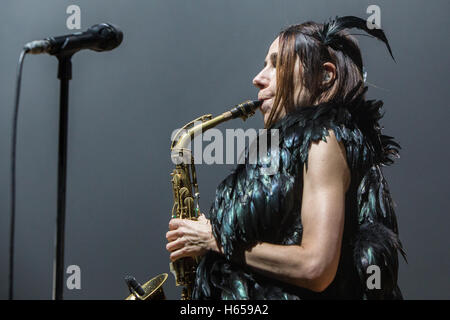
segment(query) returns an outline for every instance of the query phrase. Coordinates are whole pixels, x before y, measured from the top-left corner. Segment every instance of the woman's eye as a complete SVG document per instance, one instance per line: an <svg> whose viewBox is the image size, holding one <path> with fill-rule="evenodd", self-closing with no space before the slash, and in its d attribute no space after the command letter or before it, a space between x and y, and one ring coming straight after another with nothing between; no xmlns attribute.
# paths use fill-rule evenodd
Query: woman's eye
<svg viewBox="0 0 450 320"><path fill-rule="evenodd" d="M273 67L276 68L277 60L277 54L275 53L271 55L270 58L271 62Z"/></svg>

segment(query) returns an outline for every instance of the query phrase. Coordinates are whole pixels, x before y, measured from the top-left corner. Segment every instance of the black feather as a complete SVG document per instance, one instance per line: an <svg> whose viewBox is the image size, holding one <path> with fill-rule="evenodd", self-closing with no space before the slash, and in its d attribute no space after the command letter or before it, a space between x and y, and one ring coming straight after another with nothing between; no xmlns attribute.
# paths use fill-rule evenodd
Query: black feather
<svg viewBox="0 0 450 320"><path fill-rule="evenodd" d="M398 258L397 251L401 252L405 258L405 254L397 234L383 224L375 222L375 223L368 222L361 225L357 234L354 244L354 258L357 271L361 281L361 288L364 293L363 299L402 299L401 293L397 285L398 271ZM381 286L379 289L375 288L369 288L367 284L368 277L371 275L368 271L369 266L375 266L379 267L380 271Z"/></svg>
<svg viewBox="0 0 450 320"><path fill-rule="evenodd" d="M341 38L338 33L344 29L349 29L356 28L364 31L383 42L384 42L393 60L395 61L391 48L384 32L382 29L376 28L370 29L367 25L367 21L358 17L352 16L346 16L342 17L337 17L324 24L322 31L320 33L320 40L326 45L336 48L342 49L343 41L342 43Z"/></svg>

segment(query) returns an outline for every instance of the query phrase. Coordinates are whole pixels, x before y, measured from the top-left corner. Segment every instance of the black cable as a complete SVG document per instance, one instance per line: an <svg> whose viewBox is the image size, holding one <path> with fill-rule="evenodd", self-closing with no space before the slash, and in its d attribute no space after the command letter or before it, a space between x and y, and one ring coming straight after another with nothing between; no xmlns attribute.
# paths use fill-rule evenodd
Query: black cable
<svg viewBox="0 0 450 320"><path fill-rule="evenodd" d="M13 117L11 151L11 184L10 188L11 192L10 205L11 214L10 227L10 242L9 277L9 300L13 300L14 258L14 244L15 222L15 193L16 183L15 179L16 165L17 124L18 116L19 102L21 81L23 64L25 56L28 51L29 50L23 49L20 55L17 69L16 82L15 100L14 104Z"/></svg>

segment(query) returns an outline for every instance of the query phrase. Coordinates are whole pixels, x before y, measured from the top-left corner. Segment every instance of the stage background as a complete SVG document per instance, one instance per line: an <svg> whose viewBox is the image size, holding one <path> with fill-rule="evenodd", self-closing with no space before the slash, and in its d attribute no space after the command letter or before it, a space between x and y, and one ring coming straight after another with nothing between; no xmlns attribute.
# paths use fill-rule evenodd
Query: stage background
<svg viewBox="0 0 450 320"><path fill-rule="evenodd" d="M74 33L66 27L66 7L76 3L81 9L81 32L100 21L119 25L124 33L123 45L110 52L81 51L73 57L73 79L70 84L65 265L78 265L81 269L81 290L65 290L64 299L122 299L128 294L123 277L129 273L142 282L159 273L168 272L169 255L165 249L165 239L172 202L170 175L173 166L169 157L170 134L173 130L200 115L210 113L217 115L238 102L256 97L258 90L252 86L252 79L260 70L269 45L284 26L309 20L321 22L336 15L355 15L365 18L368 5L375 4L381 8L381 26L385 30L397 62L392 61L383 43L366 37L359 37L370 84L369 97L385 101L384 133L395 137L402 146L401 157L394 166L384 169L396 204L401 238L408 254L409 264L400 261L399 283L406 299L450 299L449 271L450 267L448 227L450 221L448 124L449 18L450 2L446 0L420 1L227 0L75 1L49 0L42 1L7 0L0 3L0 98L0 300L8 297L9 200L11 127L16 66L20 50L26 42L47 37ZM59 83L57 79L57 59L47 55L25 57L19 120L17 160L17 198L15 284L15 299L51 299L56 209L58 113ZM213 199L215 188L234 166L230 165L200 165L198 169L202 209L207 212ZM220 128L262 128L262 118L259 113L243 125L239 119ZM168 299L179 299L179 292L170 273L165 289Z"/></svg>

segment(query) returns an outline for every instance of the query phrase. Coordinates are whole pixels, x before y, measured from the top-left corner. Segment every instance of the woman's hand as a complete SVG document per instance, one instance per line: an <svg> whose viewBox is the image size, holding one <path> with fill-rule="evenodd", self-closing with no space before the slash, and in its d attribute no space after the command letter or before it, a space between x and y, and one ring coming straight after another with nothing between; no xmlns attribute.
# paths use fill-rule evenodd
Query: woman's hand
<svg viewBox="0 0 450 320"><path fill-rule="evenodd" d="M166 249L171 253L170 258L172 262L183 257L192 257L204 255L209 250L214 250L218 251L216 241L212 234L212 227L209 220L201 213L197 221L186 219L179 219L175 218L170 220L169 225L169 230L166 235L168 242Z"/></svg>

